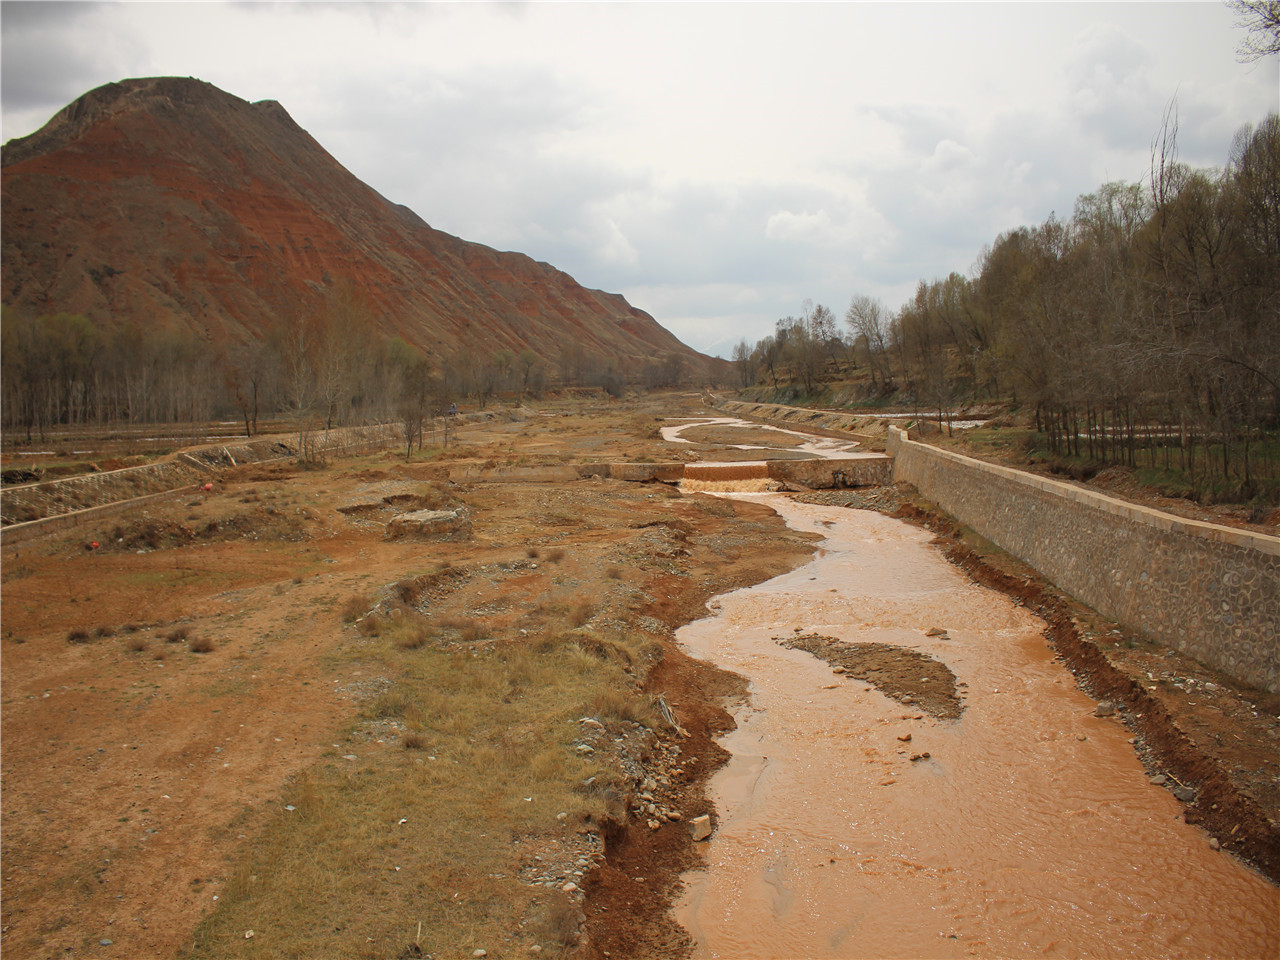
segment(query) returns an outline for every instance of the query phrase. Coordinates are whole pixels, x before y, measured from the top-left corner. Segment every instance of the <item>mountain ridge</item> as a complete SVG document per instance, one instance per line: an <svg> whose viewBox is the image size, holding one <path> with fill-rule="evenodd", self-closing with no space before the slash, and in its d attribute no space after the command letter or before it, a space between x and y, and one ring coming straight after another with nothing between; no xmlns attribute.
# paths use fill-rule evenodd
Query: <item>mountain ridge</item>
<svg viewBox="0 0 1280 960"><path fill-rule="evenodd" d="M532 350L549 363L568 345L627 364L679 354L695 374L713 375L723 362L695 352L620 295L586 288L562 271L519 252L504 252L436 230L419 213L386 198L350 173L274 100L248 102L195 78L160 77L119 81L92 90L63 108L39 131L3 145L3 303L15 311L83 313L99 325L134 321L146 326L183 326L213 344L261 338L272 322L323 308L339 288L355 289L382 336L397 336L440 360L462 351Z"/></svg>

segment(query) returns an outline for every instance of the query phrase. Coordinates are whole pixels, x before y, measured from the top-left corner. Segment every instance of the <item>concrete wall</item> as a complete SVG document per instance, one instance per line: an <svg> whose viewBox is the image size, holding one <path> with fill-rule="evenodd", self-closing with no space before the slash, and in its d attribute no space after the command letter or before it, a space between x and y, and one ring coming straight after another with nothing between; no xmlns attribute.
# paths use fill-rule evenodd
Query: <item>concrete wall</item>
<svg viewBox="0 0 1280 960"><path fill-rule="evenodd" d="M1065 483L982 462L910 440L900 428L890 428L889 446L895 480L913 483L922 494L975 531L1036 568L1060 588L1113 620L1215 667L1240 682L1280 693L1280 538L1184 519L1124 502Z"/></svg>

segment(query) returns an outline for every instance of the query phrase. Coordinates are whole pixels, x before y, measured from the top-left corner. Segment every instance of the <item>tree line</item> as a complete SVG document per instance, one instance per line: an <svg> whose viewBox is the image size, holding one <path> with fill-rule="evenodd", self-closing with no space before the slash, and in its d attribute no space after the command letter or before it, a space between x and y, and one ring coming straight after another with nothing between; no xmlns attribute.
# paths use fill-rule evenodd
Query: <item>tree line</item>
<svg viewBox="0 0 1280 960"><path fill-rule="evenodd" d="M687 384L690 374L684 357L676 353L636 360L603 356L576 343L566 342L555 357L545 358L531 349L482 352L466 347L433 356L400 339L379 334L369 308L355 287L335 288L321 311L278 320L260 338L215 346L184 328L146 328L128 321L101 327L82 315L63 313L29 317L5 308L0 326L4 428L30 440L56 425L107 425L115 423L191 423L231 417L244 421L246 435L255 435L259 420L285 416L310 430L357 423L400 421L420 439L423 422L457 402L468 401L482 407L499 394L537 396L550 387L592 386L616 396L631 388L657 388Z"/></svg>
<svg viewBox="0 0 1280 960"><path fill-rule="evenodd" d="M1250 489L1260 454L1274 470L1280 426L1280 116L1238 130L1223 169L1193 169L1177 160L1177 120L1172 107L1152 145L1150 172L1141 183L1112 182L1078 198L1069 220L1052 215L1040 225L1007 230L982 250L971 273L919 282L914 297L895 311L866 295L853 296L840 331L828 309L818 306L778 321L775 333L752 345L742 341L733 353L742 382L813 394L820 380L861 368L865 399L925 408L944 421L961 405L1000 400L1027 406L1052 452L1096 461L1216 473Z"/></svg>

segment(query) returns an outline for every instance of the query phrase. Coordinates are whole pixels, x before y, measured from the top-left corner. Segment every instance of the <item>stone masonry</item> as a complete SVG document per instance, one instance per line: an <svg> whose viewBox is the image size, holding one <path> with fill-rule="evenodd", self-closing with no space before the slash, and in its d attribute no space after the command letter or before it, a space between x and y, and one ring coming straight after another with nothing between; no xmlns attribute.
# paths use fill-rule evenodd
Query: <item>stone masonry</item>
<svg viewBox="0 0 1280 960"><path fill-rule="evenodd" d="M976 460L913 441L899 428L890 428L888 448L894 459L893 479L911 483L926 497L987 539L1036 568L1061 589L1123 625L1206 663L1243 683L1280 693L1280 538L1176 517L1067 484Z"/></svg>

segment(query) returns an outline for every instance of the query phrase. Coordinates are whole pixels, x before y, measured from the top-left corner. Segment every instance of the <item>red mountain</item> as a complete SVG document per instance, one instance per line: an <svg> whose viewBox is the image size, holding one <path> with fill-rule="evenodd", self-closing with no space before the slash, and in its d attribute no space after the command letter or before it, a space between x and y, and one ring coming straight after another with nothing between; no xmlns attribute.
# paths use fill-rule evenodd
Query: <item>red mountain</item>
<svg viewBox="0 0 1280 960"><path fill-rule="evenodd" d="M274 101L249 103L195 79L149 77L104 85L65 107L39 131L3 146L3 303L24 314L81 313L103 326L130 320L146 325L185 326L213 344L259 338L274 321L321 309L338 289L357 290L378 329L439 356L467 347L484 356L500 349L531 350L553 362L566 344L631 363L676 353L702 375L721 369L723 362L697 353L619 295L584 288L568 275L522 254L502 252L435 230L407 208L390 202L347 171Z"/></svg>

